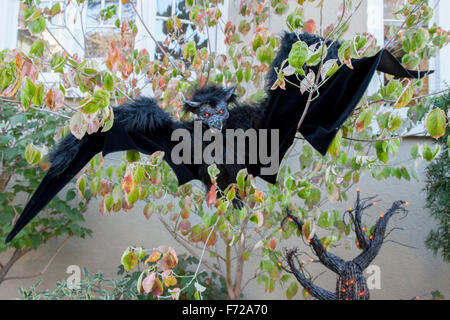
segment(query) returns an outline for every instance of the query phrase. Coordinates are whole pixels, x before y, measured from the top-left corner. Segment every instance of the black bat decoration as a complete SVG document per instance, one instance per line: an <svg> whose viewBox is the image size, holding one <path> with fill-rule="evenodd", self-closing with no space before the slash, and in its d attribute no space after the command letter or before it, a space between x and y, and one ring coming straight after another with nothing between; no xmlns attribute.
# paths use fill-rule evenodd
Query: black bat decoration
<svg viewBox="0 0 450 320"><path fill-rule="evenodd" d="M174 171L180 186L195 179L202 181L207 189L212 185L207 170L209 164L174 164L170 156L172 150L179 142L170 140L175 129L186 129L193 133L194 122L181 122L174 119L160 108L154 99L144 98L114 109L114 124L110 130L87 135L79 141L70 133L59 142L50 154L51 167L23 211L12 230L6 239L6 243L10 242L95 155L101 152L105 155L115 152L132 150L147 154L152 154L157 151L164 151L164 158ZM298 39L297 34L285 33L282 39L280 51L272 63L266 86L267 97L264 101L250 105L237 103L234 88L228 89L210 86L198 89L190 101L185 101L185 110L194 113L205 128L225 129L279 129L279 145L278 154L280 163L295 138L298 124L306 105L308 94L301 94L297 87L286 83L286 89L269 90L278 77L275 71L287 59L292 46ZM319 89L320 95L311 104L304 121L299 131L303 136L316 150L325 155L338 130L353 111L365 92L376 70L391 74L398 77L420 78L432 72L407 71L388 51L383 49L374 56L351 61L354 69L343 66ZM262 163L250 164L246 153L245 164L219 164L220 173L216 182L222 190L235 181L237 173L245 167L252 176L258 176L270 183L276 183L277 174L265 175L261 174ZM338 58L339 43L330 41L326 60ZM310 45L323 41L320 37L309 34L300 34L300 39ZM298 82L295 76L289 76L290 81ZM311 69L317 74L318 66ZM208 144L203 142L203 149ZM232 155L236 160L237 154Z"/></svg>

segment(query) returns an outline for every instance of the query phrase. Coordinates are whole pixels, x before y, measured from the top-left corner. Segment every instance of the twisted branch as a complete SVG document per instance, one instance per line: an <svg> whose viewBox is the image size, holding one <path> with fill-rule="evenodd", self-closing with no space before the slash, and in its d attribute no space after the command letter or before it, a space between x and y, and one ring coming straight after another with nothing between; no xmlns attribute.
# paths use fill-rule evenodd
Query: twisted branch
<svg viewBox="0 0 450 320"><path fill-rule="evenodd" d="M320 240L317 235L314 235L309 242L320 262L329 269L339 275L342 272L345 262L344 260L337 256L327 251L325 247L322 244ZM295 216L291 212L289 208L286 208L287 216L291 220L295 223L301 233L303 227L303 223ZM286 220L285 218L282 222L282 227Z"/></svg>

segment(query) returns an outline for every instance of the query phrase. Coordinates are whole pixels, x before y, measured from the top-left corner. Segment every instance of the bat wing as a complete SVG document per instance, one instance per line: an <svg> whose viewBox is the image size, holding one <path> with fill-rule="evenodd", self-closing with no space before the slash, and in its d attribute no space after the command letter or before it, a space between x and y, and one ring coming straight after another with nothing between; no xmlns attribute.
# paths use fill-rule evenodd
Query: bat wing
<svg viewBox="0 0 450 320"><path fill-rule="evenodd" d="M176 174L179 184L181 185L198 178L197 168L193 165L185 164L175 165L171 159L171 151L177 142L171 141L171 132L183 125L177 122L169 121L150 133L144 127L148 128L148 124L157 123L148 115L146 125L139 127L126 125L123 120L131 122L135 120L132 108L124 109L127 116L120 120L120 112L112 128L106 132L98 132L94 134L85 136L82 140L78 140L71 134L65 137L55 148L50 157L52 164L48 172L27 204L12 230L6 239L6 243L10 242L52 199L62 188L72 180L95 155L101 152L105 155L115 152L132 150L141 152L145 154L152 154L157 151L165 151L164 159L168 162ZM153 110L159 113L158 109Z"/></svg>
<svg viewBox="0 0 450 320"><path fill-rule="evenodd" d="M375 56L352 60L353 70L344 65L319 89L319 96L311 103L305 118L299 130L303 137L321 154L325 155L329 147L340 128L354 110L367 89L375 72L378 70L398 77L419 78L431 73L433 71L421 72L406 70L396 58L386 50L381 50ZM298 87L286 83L286 91L279 88L275 90L268 90L267 115L263 123L263 129L279 129L280 142L278 152L280 163L293 142L297 131L297 127L306 107L309 93L300 94ZM271 72L268 77L268 84L272 85L276 78L272 69L280 66L282 61L287 59L291 46L299 38L292 34L286 34L283 39L281 49L274 61ZM318 41L318 37L310 35L303 35L305 41L309 44ZM334 48L335 56L333 56L333 48L330 48L326 59L337 58L338 45ZM275 183L277 175L260 176L268 182ZM293 82L298 82L294 75L287 78Z"/></svg>

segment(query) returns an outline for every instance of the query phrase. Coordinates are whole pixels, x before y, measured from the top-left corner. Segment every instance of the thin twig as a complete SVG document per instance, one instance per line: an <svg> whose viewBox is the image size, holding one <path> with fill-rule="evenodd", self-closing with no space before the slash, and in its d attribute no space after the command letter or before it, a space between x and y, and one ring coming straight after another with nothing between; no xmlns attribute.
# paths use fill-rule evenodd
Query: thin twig
<svg viewBox="0 0 450 320"><path fill-rule="evenodd" d="M4 278L4 281L10 280L23 279L30 279L38 277L44 275L47 271L49 267L52 263L53 261L59 253L63 248L67 242L67 241L73 236L69 235L58 248L49 260L48 262L42 270L42 271L37 274L25 276L18 276L8 277Z"/></svg>
<svg viewBox="0 0 450 320"><path fill-rule="evenodd" d="M135 6L133 2L130 2L131 5L136 15L140 21L146 31L151 38L164 55L168 58L169 63L177 70L186 81L190 83L189 81L174 62L170 59L171 57L167 52L160 44L153 35L143 20L141 16Z"/></svg>

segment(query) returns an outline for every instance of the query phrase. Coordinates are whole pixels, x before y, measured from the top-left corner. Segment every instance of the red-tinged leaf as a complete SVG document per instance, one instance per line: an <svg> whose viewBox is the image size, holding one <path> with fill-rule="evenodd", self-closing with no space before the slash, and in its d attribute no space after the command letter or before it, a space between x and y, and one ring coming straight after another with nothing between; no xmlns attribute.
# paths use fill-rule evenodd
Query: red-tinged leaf
<svg viewBox="0 0 450 320"><path fill-rule="evenodd" d="M185 206L185 207L182 208L180 215L182 219L188 219L190 215L190 208L189 208Z"/></svg>
<svg viewBox="0 0 450 320"><path fill-rule="evenodd" d="M155 298L162 295L163 293L163 285L159 278L156 278L153 285L152 292L154 298Z"/></svg>
<svg viewBox="0 0 450 320"><path fill-rule="evenodd" d="M21 85L23 76L21 71L16 65L15 79L0 93L0 97L9 98L13 97L17 92Z"/></svg>
<svg viewBox="0 0 450 320"><path fill-rule="evenodd" d="M28 60L26 60L23 65L22 70L23 76L30 78L33 82L35 82L37 78L38 74L38 71L32 62Z"/></svg>
<svg viewBox="0 0 450 320"><path fill-rule="evenodd" d="M128 173L124 178L122 181L122 189L127 196L133 189L134 187L133 179L132 178L132 174L130 173Z"/></svg>
<svg viewBox="0 0 450 320"><path fill-rule="evenodd" d="M145 207L143 212L146 219L147 220L149 220L151 216L154 212L155 211L155 207L153 203L149 202L150 203L146 203Z"/></svg>
<svg viewBox="0 0 450 320"><path fill-rule="evenodd" d="M200 225L196 225L192 227L190 231L189 241L190 241L195 243L201 241L202 235L202 228Z"/></svg>
<svg viewBox="0 0 450 320"><path fill-rule="evenodd" d="M105 204L105 200L104 198L100 201L99 206L99 210L101 215L104 216L106 212Z"/></svg>
<svg viewBox="0 0 450 320"><path fill-rule="evenodd" d="M278 239L274 237L269 241L269 246L272 251L275 250L277 243Z"/></svg>
<svg viewBox="0 0 450 320"><path fill-rule="evenodd" d="M207 193L206 198L206 202L208 207L212 207L210 206L215 203L217 198L216 190L216 186L214 185L212 185L209 192Z"/></svg>
<svg viewBox="0 0 450 320"><path fill-rule="evenodd" d="M207 233L206 240L205 238L206 244L207 245L205 246L210 247L217 243L218 238L217 234L214 230L210 235L210 230L208 230L203 234ZM209 239L208 237L209 235Z"/></svg>
<svg viewBox="0 0 450 320"><path fill-rule="evenodd" d="M145 293L148 294L152 291L155 281L156 277L156 273L155 272L151 272L142 282L142 287Z"/></svg>
<svg viewBox="0 0 450 320"><path fill-rule="evenodd" d="M295 295L298 291L298 286L296 282L292 282L288 288L286 292L286 295L289 300L291 300Z"/></svg>
<svg viewBox="0 0 450 320"><path fill-rule="evenodd" d="M263 203L264 199L263 197L263 193L261 191L257 190L256 190L254 195L255 199L255 201L259 203Z"/></svg>
<svg viewBox="0 0 450 320"><path fill-rule="evenodd" d="M311 34L315 32L316 30L316 23L314 19L308 19L306 23L304 28L307 33L311 33Z"/></svg>
<svg viewBox="0 0 450 320"><path fill-rule="evenodd" d="M122 200L121 205L122 203L122 209L126 212L131 211L129 210L133 209L133 205L129 203L127 198L125 196Z"/></svg>
<svg viewBox="0 0 450 320"><path fill-rule="evenodd" d="M177 284L177 280L174 275L170 275L170 276L164 278L163 282L166 287L176 286L175 285Z"/></svg>
<svg viewBox="0 0 450 320"><path fill-rule="evenodd" d="M158 262L161 257L161 253L159 251L155 250L147 259L144 263L147 264Z"/></svg>
<svg viewBox="0 0 450 320"><path fill-rule="evenodd" d="M188 234L188 233L191 228L191 223L187 220L182 220L179 225L179 227L178 227L180 231L184 236Z"/></svg>
<svg viewBox="0 0 450 320"><path fill-rule="evenodd" d="M122 260L122 265L124 266L125 270L129 271L137 266L138 262L138 258L134 252L135 251L130 250L128 251L126 251L122 257L121 262Z"/></svg>
<svg viewBox="0 0 450 320"><path fill-rule="evenodd" d="M78 139L81 140L84 136L86 133L88 126L88 124L84 116L81 112L76 112L70 121L70 130L73 135Z"/></svg>
<svg viewBox="0 0 450 320"><path fill-rule="evenodd" d="M51 162L45 158L40 161L39 165L41 169L41 170L45 171L49 170L50 166L51 166Z"/></svg>
<svg viewBox="0 0 450 320"><path fill-rule="evenodd" d="M159 267L164 271L175 268L176 267L178 263L178 259L175 251L172 247L166 246L161 246L157 249L163 253L163 256L159 263Z"/></svg>

